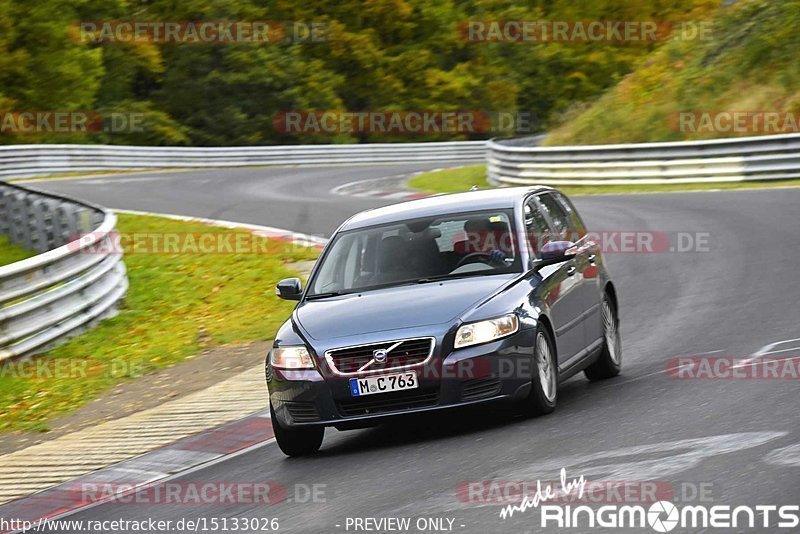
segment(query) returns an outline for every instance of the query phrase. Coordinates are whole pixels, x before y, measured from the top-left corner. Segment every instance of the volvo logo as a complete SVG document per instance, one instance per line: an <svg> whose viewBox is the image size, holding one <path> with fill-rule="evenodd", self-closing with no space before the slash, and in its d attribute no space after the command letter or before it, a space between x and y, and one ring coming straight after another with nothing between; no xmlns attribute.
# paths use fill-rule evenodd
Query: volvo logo
<svg viewBox="0 0 800 534"><path fill-rule="evenodd" d="M378 349L373 351L373 359L378 363L383 363L385 362L387 358L388 350L386 349Z"/></svg>

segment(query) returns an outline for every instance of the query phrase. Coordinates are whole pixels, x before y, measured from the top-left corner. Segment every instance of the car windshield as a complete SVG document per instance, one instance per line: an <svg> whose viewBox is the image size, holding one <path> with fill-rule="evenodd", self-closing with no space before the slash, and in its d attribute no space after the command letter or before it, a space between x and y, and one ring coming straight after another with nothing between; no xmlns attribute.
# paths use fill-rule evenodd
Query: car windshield
<svg viewBox="0 0 800 534"><path fill-rule="evenodd" d="M307 298L321 297L410 283L417 283L450 278L519 272L521 263L515 242L512 212L508 210L448 214L434 218L418 219L342 232L336 236L311 282Z"/></svg>

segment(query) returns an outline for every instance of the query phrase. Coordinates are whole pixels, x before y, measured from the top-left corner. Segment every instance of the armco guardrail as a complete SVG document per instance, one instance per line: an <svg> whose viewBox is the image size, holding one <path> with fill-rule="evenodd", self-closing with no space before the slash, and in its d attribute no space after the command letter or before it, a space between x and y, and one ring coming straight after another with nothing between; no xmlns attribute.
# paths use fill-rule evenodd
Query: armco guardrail
<svg viewBox="0 0 800 534"><path fill-rule="evenodd" d="M492 140L487 144L488 179L495 184L605 185L719 182L800 178L800 134L781 135L682 142L607 145L538 147L538 137L526 140Z"/></svg>
<svg viewBox="0 0 800 534"><path fill-rule="evenodd" d="M223 167L312 164L365 163L396 163L456 160L463 161L484 161L486 141L461 141L455 142L376 144L307 145L215 148L123 146L105 145L20 145L0 146L0 177L24 177L63 173L120 170L138 170L158 168L199 167Z"/></svg>
<svg viewBox="0 0 800 534"><path fill-rule="evenodd" d="M0 182L0 233L8 236L11 241L42 253L31 258L0 267L0 361L39 352L83 330L99 319L112 313L129 286L121 254L117 252L115 231L116 217L113 213L93 205Z"/></svg>

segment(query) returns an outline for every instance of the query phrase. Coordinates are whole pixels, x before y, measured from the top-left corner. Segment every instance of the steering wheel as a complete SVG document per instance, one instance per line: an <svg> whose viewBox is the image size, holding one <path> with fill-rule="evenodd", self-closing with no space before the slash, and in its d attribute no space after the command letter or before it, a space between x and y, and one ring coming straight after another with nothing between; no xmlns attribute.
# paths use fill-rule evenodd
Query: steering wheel
<svg viewBox="0 0 800 534"><path fill-rule="evenodd" d="M472 263L476 261L482 262L488 265L491 265L492 254L487 252L475 252L466 255L459 261L453 270L457 269L464 265L468 263Z"/></svg>

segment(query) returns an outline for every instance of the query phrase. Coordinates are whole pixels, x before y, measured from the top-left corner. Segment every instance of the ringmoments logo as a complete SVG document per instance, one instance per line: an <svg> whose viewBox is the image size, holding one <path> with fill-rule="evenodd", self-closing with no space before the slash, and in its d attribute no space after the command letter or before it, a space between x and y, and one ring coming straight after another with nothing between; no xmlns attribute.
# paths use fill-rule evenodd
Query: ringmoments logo
<svg viewBox="0 0 800 534"><path fill-rule="evenodd" d="M678 506L669 501L661 500L648 505L638 504L609 504L594 508L588 505L564 505L553 503L573 495L580 501L586 489L587 481L583 475L571 480L566 477L566 469L562 468L560 472L560 481L556 483L544 483L537 481L535 493L526 495L519 504L508 504L501 509L499 517L503 520L531 509L539 509L539 527L546 529L628 528L649 528L658 533L670 532L676 529L718 528L725 529L796 529L800 524L800 505L764 505L746 506L691 504Z"/></svg>
<svg viewBox="0 0 800 534"><path fill-rule="evenodd" d="M598 528L643 528L650 527L654 532L664 533L679 529L771 529L796 529L800 523L800 506L796 505L777 506L773 505L740 506L720 505L709 506L703 505L690 505L679 507L668 501L659 501L647 507L640 505L607 505L594 509L588 506L569 506L545 505L541 507L540 524L541 528L575 529Z"/></svg>

